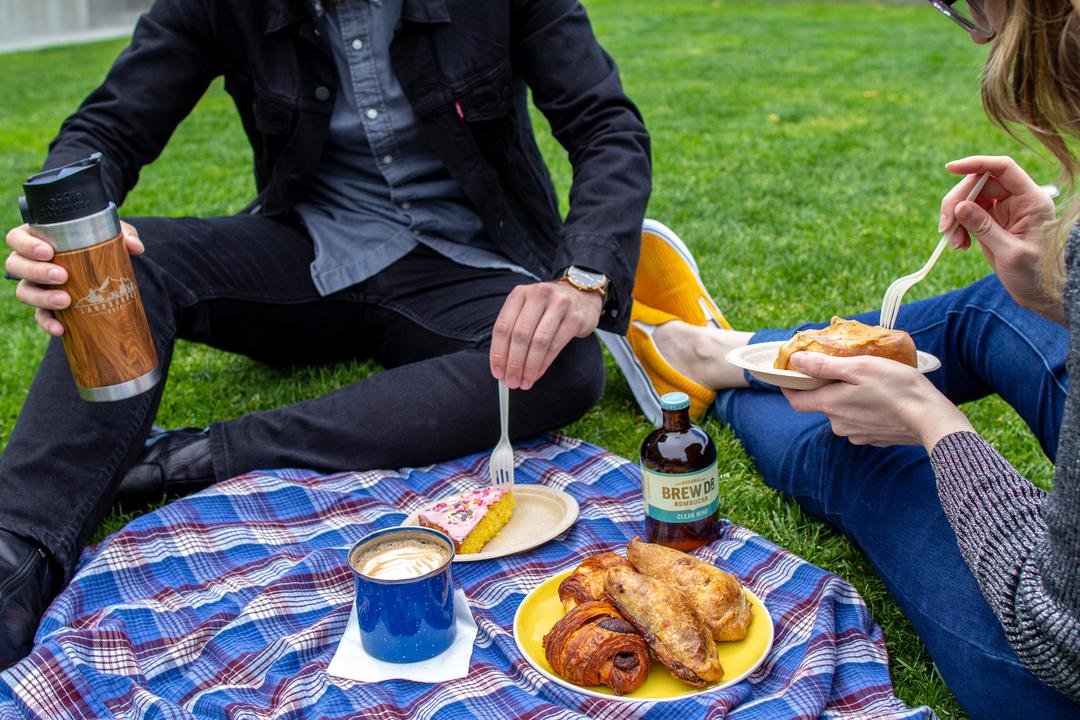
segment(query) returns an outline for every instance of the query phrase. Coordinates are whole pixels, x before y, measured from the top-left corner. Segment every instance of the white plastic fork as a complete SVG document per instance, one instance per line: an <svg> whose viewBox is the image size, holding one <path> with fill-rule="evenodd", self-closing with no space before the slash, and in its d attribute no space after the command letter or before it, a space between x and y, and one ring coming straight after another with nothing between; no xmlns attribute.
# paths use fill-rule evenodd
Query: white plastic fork
<svg viewBox="0 0 1080 720"><path fill-rule="evenodd" d="M903 297L910 288L925 278L936 263L946 245L951 239L959 225L958 221L954 218L952 225L946 230L929 259L922 268L911 274L900 277L893 281L887 289L883 299L880 316L880 325L889 329L893 328L897 318ZM977 198L990 176L990 172L984 172L966 198L967 202Z"/></svg>
<svg viewBox="0 0 1080 720"><path fill-rule="evenodd" d="M491 454L489 465L489 476L491 485L514 484L514 456L508 433L508 389L504 381L498 380L501 430L501 438Z"/></svg>

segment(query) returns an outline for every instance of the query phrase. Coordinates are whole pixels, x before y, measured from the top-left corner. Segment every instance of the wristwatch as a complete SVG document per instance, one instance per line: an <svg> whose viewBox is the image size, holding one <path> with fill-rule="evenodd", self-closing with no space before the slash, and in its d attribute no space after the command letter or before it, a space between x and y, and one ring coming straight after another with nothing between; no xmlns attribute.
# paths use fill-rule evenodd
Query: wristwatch
<svg viewBox="0 0 1080 720"><path fill-rule="evenodd" d="M591 272L572 265L564 270L560 280L564 281L579 290L587 292L598 292L601 296L606 298L607 287L610 281L608 277L602 273Z"/></svg>

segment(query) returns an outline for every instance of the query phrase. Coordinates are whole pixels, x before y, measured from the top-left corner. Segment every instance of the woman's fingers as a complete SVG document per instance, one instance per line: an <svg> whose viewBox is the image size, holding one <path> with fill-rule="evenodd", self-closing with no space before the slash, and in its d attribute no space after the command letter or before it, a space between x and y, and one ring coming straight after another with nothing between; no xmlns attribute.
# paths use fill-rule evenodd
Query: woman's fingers
<svg viewBox="0 0 1080 720"><path fill-rule="evenodd" d="M943 198L941 202L938 232L944 232L954 225L955 219L954 211L957 204L964 201L981 177L981 173L969 175L955 185ZM988 209L993 206L996 201L1002 200L1015 194L991 176L987 181L974 201ZM954 243L953 248L958 246Z"/></svg>
<svg viewBox="0 0 1080 720"><path fill-rule="evenodd" d="M992 178L980 195L994 197L1000 193L1017 194L1042 190L1012 157L1006 156L972 156L946 163L946 169L953 174L977 175L990 171Z"/></svg>
<svg viewBox="0 0 1080 720"><path fill-rule="evenodd" d="M1021 240L998 224L991 214L974 202L962 202L957 206L955 211L959 222L966 230L969 236L973 236L995 256L1008 251Z"/></svg>
<svg viewBox="0 0 1080 720"><path fill-rule="evenodd" d="M966 197L978 180L977 176L970 175L965 177L950 189L942 199L940 207L940 215L938 227L938 232L943 232L954 223L954 206Z"/></svg>
<svg viewBox="0 0 1080 720"><path fill-rule="evenodd" d="M814 377L837 380L850 383L854 383L862 363L860 358L832 356L817 352L800 351L792 355L790 359L791 366L798 371Z"/></svg>

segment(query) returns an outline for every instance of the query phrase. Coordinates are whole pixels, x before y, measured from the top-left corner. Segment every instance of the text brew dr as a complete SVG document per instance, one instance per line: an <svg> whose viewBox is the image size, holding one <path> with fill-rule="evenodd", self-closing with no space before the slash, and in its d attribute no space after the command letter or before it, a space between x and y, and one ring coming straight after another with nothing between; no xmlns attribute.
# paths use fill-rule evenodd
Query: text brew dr
<svg viewBox="0 0 1080 720"><path fill-rule="evenodd" d="M686 551L693 550L714 540L717 534L718 490L717 454L714 443L707 433L691 423L689 415L689 397L683 392L670 392L661 397L663 424L647 436L642 445L640 453L646 537L647 541Z"/></svg>

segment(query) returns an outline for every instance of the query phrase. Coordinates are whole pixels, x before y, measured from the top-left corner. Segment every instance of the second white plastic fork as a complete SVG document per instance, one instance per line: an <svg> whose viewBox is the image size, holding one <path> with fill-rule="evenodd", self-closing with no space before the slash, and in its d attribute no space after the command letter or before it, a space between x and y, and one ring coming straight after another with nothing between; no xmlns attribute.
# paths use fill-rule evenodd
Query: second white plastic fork
<svg viewBox="0 0 1080 720"><path fill-rule="evenodd" d="M514 456L508 433L508 389L504 382L501 378L498 382L501 430L501 438L491 454L489 465L489 471L490 483L494 485L503 484L514 484Z"/></svg>
<svg viewBox="0 0 1080 720"><path fill-rule="evenodd" d="M914 285L926 277L944 250L946 245L951 239L959 225L958 221L954 218L953 224L946 230L929 259L920 270L896 279L887 289L883 299L880 317L880 325L886 328L893 328L897 318L903 296ZM966 198L967 202L977 198L990 176L990 172L984 172Z"/></svg>

